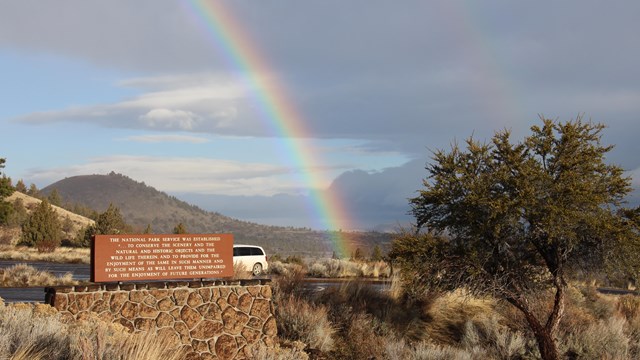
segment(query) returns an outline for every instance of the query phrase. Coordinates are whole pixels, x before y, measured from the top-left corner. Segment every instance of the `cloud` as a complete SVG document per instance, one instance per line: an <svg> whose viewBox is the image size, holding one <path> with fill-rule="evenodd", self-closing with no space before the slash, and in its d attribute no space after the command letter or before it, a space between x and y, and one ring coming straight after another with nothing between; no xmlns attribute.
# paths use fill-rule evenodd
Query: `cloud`
<svg viewBox="0 0 640 360"><path fill-rule="evenodd" d="M186 131L200 133L211 133L246 136L258 134L262 127L250 109L249 88L243 79L200 74L198 84L193 84L193 74L188 74L183 77L178 76L154 78L138 78L120 83L127 86L139 85L149 87L146 92L119 102L93 105L71 107L64 109L32 113L17 117L13 121L30 124L46 124L60 122L70 122L93 123L100 126L115 128L173 131ZM239 106L243 108L244 112L238 111Z"/></svg>
<svg viewBox="0 0 640 360"><path fill-rule="evenodd" d="M268 130L273 124L258 107L260 95L241 74L279 79L286 94L283 105L300 109L301 121L313 137L324 139L361 139L363 151L400 151L411 157L424 154L424 148L445 147L451 140L475 134L484 138L505 127L521 133L537 121L537 113L565 120L581 113L608 124L624 143L618 159L635 167L639 164L630 150L638 148L624 134L640 132L637 61L640 51L632 34L639 33L640 25L635 18L640 5L632 2L610 6L597 1L570 1L555 5L552 12L540 4L494 0L475 5L452 1L407 1L402 7L384 2L337 1L256 4L252 2L232 1L224 3L248 38L257 59L245 59L244 69L230 51L236 33L227 33L228 38L215 40L215 30L196 20L201 16L182 3L143 1L96 4L70 0L55 5L26 0L15 4L0 4L0 46L14 51L51 53L82 60L103 68L114 68L134 76L121 80L118 85L140 90L141 94L123 101L33 113L19 117L19 121L42 124L57 121L91 122L106 127L199 132L233 136L280 136Z"/></svg>
<svg viewBox="0 0 640 360"><path fill-rule="evenodd" d="M25 177L36 183L47 185L66 177L79 175L96 174L106 174L112 171L126 175L137 181L141 181L160 190L168 192L192 192L204 194L249 195L280 193L300 191L301 185L291 175L295 170L282 166L260 163L246 163L217 159L202 158L135 156L127 156L123 155L95 158L85 164L66 167L39 169L30 169Z"/></svg>
<svg viewBox="0 0 640 360"><path fill-rule="evenodd" d="M151 128L172 129L191 130L198 127L201 120L199 116L190 111L178 110L172 110L161 108L149 110L146 114L139 117L147 127Z"/></svg>
<svg viewBox="0 0 640 360"><path fill-rule="evenodd" d="M328 191L338 192L342 207L347 208L351 229L392 231L411 222L412 218L409 214L410 209L408 199L415 196L422 185L422 178L427 174L422 160L414 160L397 167L389 167L377 172L349 171L336 178ZM309 226L309 217L314 215L309 213L309 208L314 200L307 195L276 194L269 196L256 196L203 195L184 190L172 193L178 197L207 210L221 212L229 216L269 225L292 226Z"/></svg>
<svg viewBox="0 0 640 360"><path fill-rule="evenodd" d="M419 190L423 188L422 180L428 175L425 169L426 160L416 159L397 167L391 167L375 172L369 172L358 170L345 172L333 181L330 191L338 193L343 205L347 209L353 229L388 231L394 231L413 222L413 218L410 213L409 199L417 196ZM229 216L269 225L290 226L309 226L309 205L314 200L304 195L275 194L271 196L255 195L251 196L205 195L184 190L172 193L177 197L207 210L221 212ZM632 207L640 206L640 177L640 168L626 174L636 179L631 183L635 189L627 199L627 206Z"/></svg>
<svg viewBox="0 0 640 360"><path fill-rule="evenodd" d="M129 136L121 140L128 141L138 142L145 143L164 143L168 142L177 143L185 143L200 144L209 142L209 139L201 137L181 135L141 135L137 136Z"/></svg>
<svg viewBox="0 0 640 360"><path fill-rule="evenodd" d="M19 125L90 124L111 129L134 129L156 135L124 138L131 141L186 141L195 143L211 134L255 140L256 137L295 136L292 125L273 118L261 92L252 85L253 76L266 81L278 80L279 110L298 109L298 125L307 129L305 142L331 159L341 158L339 167L353 169L335 179L331 190L341 191L355 212L372 217L406 208L405 199L419 186L413 162L396 168L380 169L389 163L369 159L387 154L401 154L396 159L428 158L430 149L447 148L473 134L478 140L489 139L495 130L513 129L514 139L522 139L530 126L538 123L538 113L564 121L580 115L608 125L603 135L604 144L616 144L607 161L638 170L640 159L637 135L640 133L639 2L619 2L613 5L598 0L572 0L552 3L489 0L481 2L407 0L399 7L394 1L222 1L237 22L254 57L239 59L231 47L238 44L237 32L216 33L187 2L159 2L155 0L88 2L82 0L0 2L0 53L11 53L19 59L53 57L64 62L64 59L120 75L116 83L128 98L113 96L68 106L71 100L59 104L44 98L22 108L47 110L24 113L13 118ZM256 195L301 192L302 185L289 178L294 169L257 163L247 165L213 159L121 157L97 158L75 167L33 172L54 181L70 174L117 171L167 190ZM353 150L370 154L366 166L353 161ZM167 168L184 169L191 179L164 173ZM210 169L227 170L235 179L213 174ZM28 68L24 73L26 87L32 86ZM637 170L631 171L637 189L640 175ZM274 126L290 126L281 132L273 131ZM176 132L194 137L172 138ZM350 146L332 146L345 139ZM24 110L8 110L12 117Z"/></svg>

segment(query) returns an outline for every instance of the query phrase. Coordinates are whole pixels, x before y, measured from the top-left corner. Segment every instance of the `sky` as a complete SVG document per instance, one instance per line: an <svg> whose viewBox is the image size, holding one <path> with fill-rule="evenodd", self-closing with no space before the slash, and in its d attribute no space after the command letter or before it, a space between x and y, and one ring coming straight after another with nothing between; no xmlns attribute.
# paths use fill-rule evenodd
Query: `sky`
<svg viewBox="0 0 640 360"><path fill-rule="evenodd" d="M580 117L607 125L602 142L615 145L606 161L623 166L635 189L640 188L640 41L640 2L579 0L556 1L366 0L295 1L291 0L163 1L9 0L0 2L0 157L6 158L5 174L41 188L64 178L79 175L119 173L208 210L241 219L270 225L297 226L319 229L367 230L393 227L410 221L408 201L421 187L432 152L471 137L487 141L496 130L509 129L516 140L526 136L530 127L540 123L539 116L565 121ZM636 191L629 203L639 203Z"/></svg>

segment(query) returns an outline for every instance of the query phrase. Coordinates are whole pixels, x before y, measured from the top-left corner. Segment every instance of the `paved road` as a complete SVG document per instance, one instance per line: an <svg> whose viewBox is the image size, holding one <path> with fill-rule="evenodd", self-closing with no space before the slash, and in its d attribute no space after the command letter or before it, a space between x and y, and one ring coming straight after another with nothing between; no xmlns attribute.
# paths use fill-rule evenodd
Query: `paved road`
<svg viewBox="0 0 640 360"><path fill-rule="evenodd" d="M0 287L0 296L4 301L8 303L12 302L34 302L43 303L45 299L44 287L15 288L10 288Z"/></svg>

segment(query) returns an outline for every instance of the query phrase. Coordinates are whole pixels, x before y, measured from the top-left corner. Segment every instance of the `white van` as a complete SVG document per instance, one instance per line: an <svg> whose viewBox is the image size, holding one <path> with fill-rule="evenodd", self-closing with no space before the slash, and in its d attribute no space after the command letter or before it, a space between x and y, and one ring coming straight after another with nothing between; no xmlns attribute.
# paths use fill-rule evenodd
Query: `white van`
<svg viewBox="0 0 640 360"><path fill-rule="evenodd" d="M249 269L254 276L258 276L268 269L267 258L266 254L263 248L259 246L251 245L233 244L233 259L234 265L239 264L244 265L248 269Z"/></svg>

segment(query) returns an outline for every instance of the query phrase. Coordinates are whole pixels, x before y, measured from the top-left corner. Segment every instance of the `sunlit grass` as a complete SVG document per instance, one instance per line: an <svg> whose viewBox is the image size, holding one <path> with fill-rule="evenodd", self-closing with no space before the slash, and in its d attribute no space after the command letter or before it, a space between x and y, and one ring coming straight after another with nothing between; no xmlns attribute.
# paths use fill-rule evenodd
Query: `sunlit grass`
<svg viewBox="0 0 640 360"><path fill-rule="evenodd" d="M31 266L24 264L19 264L6 268L0 270L0 285L6 287L48 286L67 285L75 285L79 283L73 279L73 275L71 273L67 273L61 277L57 277L48 271L41 271Z"/></svg>
<svg viewBox="0 0 640 360"><path fill-rule="evenodd" d="M40 253L36 248L24 247L16 247L8 245L0 246L0 259L5 260L32 261L37 261L59 263L75 263L90 264L90 249L86 248L78 248L60 247L49 253Z"/></svg>
<svg viewBox="0 0 640 360"><path fill-rule="evenodd" d="M343 259L328 259L308 259L298 262L285 262L276 260L269 263L269 273L276 275L286 275L292 272L303 272L306 277L325 278L389 278L391 275L391 267L385 261L355 261Z"/></svg>
<svg viewBox="0 0 640 360"><path fill-rule="evenodd" d="M101 359L105 360L126 359L154 360L159 359L175 360L184 359L185 354L179 344L172 342L170 337L163 337L155 334L147 333L130 334L119 324L108 323L94 317L81 321L69 323L64 323L60 321L55 311L44 311L40 309L48 305L36 305L18 304L10 306L0 306L0 359L49 359L53 360L68 359Z"/></svg>

